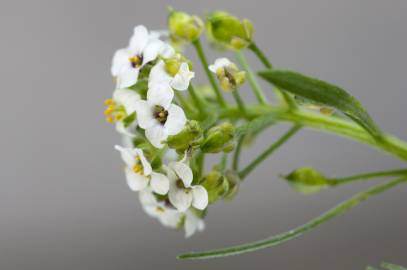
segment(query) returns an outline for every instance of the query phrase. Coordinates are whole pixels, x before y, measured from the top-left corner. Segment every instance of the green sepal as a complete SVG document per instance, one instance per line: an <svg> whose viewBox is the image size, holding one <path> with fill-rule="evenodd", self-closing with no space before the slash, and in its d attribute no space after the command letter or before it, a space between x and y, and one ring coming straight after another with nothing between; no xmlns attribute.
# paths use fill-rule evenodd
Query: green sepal
<svg viewBox="0 0 407 270"><path fill-rule="evenodd" d="M318 192L329 185L329 179L325 177L325 176L315 169L310 167L302 167L295 170L286 176L284 177L290 184L295 190L304 194L309 194Z"/></svg>
<svg viewBox="0 0 407 270"><path fill-rule="evenodd" d="M132 124L133 122L136 118L136 114L134 111L133 113L124 118L123 121L124 126L126 129L129 125L130 127L131 122Z"/></svg>

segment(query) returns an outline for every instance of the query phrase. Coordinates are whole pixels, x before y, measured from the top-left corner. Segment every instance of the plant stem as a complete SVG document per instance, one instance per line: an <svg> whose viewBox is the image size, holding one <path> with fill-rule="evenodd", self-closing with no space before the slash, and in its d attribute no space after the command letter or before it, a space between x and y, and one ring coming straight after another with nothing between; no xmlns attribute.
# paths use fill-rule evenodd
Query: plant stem
<svg viewBox="0 0 407 270"><path fill-rule="evenodd" d="M257 81L253 72L248 64L246 59L244 55L241 51L236 51L235 56L236 54L236 58L245 71L246 71L249 82L254 93L259 103L264 104L268 104L268 103L267 99L262 90L261 87Z"/></svg>
<svg viewBox="0 0 407 270"><path fill-rule="evenodd" d="M231 108L221 111L221 118L225 117L243 119L249 118L250 119L260 116L268 116L276 121L284 121L289 122L319 130L337 134L369 145L396 156L401 159L407 161L407 144L394 136L384 134L382 140L376 140L360 126L352 122L337 117L327 116L320 114L299 109L295 110L291 110L283 107L258 106L246 107L248 113L242 114L238 108Z"/></svg>
<svg viewBox="0 0 407 270"><path fill-rule="evenodd" d="M254 169L263 161L276 150L282 145L290 138L300 130L301 126L299 125L295 125L290 129L281 137L268 148L263 152L254 160L242 170L239 172L239 176L242 180L243 179Z"/></svg>
<svg viewBox="0 0 407 270"><path fill-rule="evenodd" d="M220 164L220 171L223 172L224 172L227 166L228 160L228 158L229 154L227 153L223 153Z"/></svg>
<svg viewBox="0 0 407 270"><path fill-rule="evenodd" d="M244 138L245 140L245 136L241 136L238 140L236 148L234 154L233 159L232 168L234 171L238 171L239 167L239 163L240 155L242 149Z"/></svg>
<svg viewBox="0 0 407 270"><path fill-rule="evenodd" d="M196 114L197 112L195 108L191 106L191 105L185 98L180 91L174 91L176 95L176 96L183 108L184 108L188 111L193 114Z"/></svg>
<svg viewBox="0 0 407 270"><path fill-rule="evenodd" d="M266 68L272 69L272 65L268 59L260 49L253 41L250 46L248 48L256 55Z"/></svg>
<svg viewBox="0 0 407 270"><path fill-rule="evenodd" d="M369 180L373 178L384 177L390 176L394 176L407 175L407 169L401 169L397 170L393 170L374 172L361 174L345 177L328 179L330 185L335 186L349 183L357 181L364 181Z"/></svg>
<svg viewBox="0 0 407 270"><path fill-rule="evenodd" d="M307 223L294 229L267 239L242 245L235 246L227 248L203 252L195 252L183 254L177 257L179 259L204 259L236 255L278 245L297 237L298 237L307 232L312 230L335 217L345 213L370 197L381 193L407 181L407 177L402 177L379 185L357 194L351 198L343 202Z"/></svg>
<svg viewBox="0 0 407 270"><path fill-rule="evenodd" d="M232 89L232 94L238 106L244 113L246 112L245 105L240 96L240 94L239 94L237 89L233 90Z"/></svg>
<svg viewBox="0 0 407 270"><path fill-rule="evenodd" d="M199 112L202 113L205 111L205 103L196 92L195 89L191 83L188 88L188 91L191 97L195 104L198 108Z"/></svg>
<svg viewBox="0 0 407 270"><path fill-rule="evenodd" d="M198 39L193 42L193 46L194 46L201 61L201 63L205 72L214 91L216 95L217 100L221 107L226 107L227 105L225 100L214 78L212 73L209 71L208 66L208 62L199 39Z"/></svg>

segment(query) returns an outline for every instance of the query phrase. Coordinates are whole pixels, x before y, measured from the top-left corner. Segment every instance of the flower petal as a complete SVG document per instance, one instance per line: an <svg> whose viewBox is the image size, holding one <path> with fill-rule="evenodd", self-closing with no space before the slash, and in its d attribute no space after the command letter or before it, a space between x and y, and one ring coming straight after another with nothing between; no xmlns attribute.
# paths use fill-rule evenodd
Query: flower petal
<svg viewBox="0 0 407 270"><path fill-rule="evenodd" d="M162 142L163 141L167 139L168 135L161 124L156 124L145 130L146 139L147 138L150 142L151 144L157 148L161 148L164 146Z"/></svg>
<svg viewBox="0 0 407 270"><path fill-rule="evenodd" d="M139 196L140 203L143 205L155 205L158 203L156 198L149 188L147 188L145 189L140 191Z"/></svg>
<svg viewBox="0 0 407 270"><path fill-rule="evenodd" d="M134 91L129 89L116 89L113 94L113 99L120 104L123 105L126 111L127 115L129 115L135 111L137 105L137 101L141 99L140 95Z"/></svg>
<svg viewBox="0 0 407 270"><path fill-rule="evenodd" d="M225 58L220 58L216 59L214 64L209 66L208 69L214 73L216 73L219 68L227 66L231 64L231 61L229 59Z"/></svg>
<svg viewBox="0 0 407 270"><path fill-rule="evenodd" d="M169 180L165 175L158 173L152 172L151 175L150 185L153 191L158 194L163 195L167 194L169 189Z"/></svg>
<svg viewBox="0 0 407 270"><path fill-rule="evenodd" d="M193 186L192 189L193 198L192 205L196 208L200 210L202 210L206 208L208 204L208 195L207 191L203 186L197 185L198 186Z"/></svg>
<svg viewBox="0 0 407 270"><path fill-rule="evenodd" d="M121 89L123 88L127 88L135 84L136 84L138 78L139 72L139 68L134 68L130 66L121 70L117 76L117 88Z"/></svg>
<svg viewBox="0 0 407 270"><path fill-rule="evenodd" d="M134 132L137 126L137 121L134 120L127 128L125 127L123 122L122 121L116 122L115 128L116 126L116 131L121 134L125 136L123 137L133 138L137 135Z"/></svg>
<svg viewBox="0 0 407 270"><path fill-rule="evenodd" d="M173 88L180 91L185 91L188 87L191 79L194 78L195 74L195 73L190 71L189 68L188 64L184 62L185 63L182 63L178 72L174 77L170 84L172 88Z"/></svg>
<svg viewBox="0 0 407 270"><path fill-rule="evenodd" d="M180 132L184 127L186 123L186 117L184 111L179 106L172 104L168 107L168 115L167 120L164 126L169 135L174 135Z"/></svg>
<svg viewBox="0 0 407 270"><path fill-rule="evenodd" d="M163 43L161 40L155 39L153 40L147 44L143 51L143 61L142 65L144 65L156 59L163 45Z"/></svg>
<svg viewBox="0 0 407 270"><path fill-rule="evenodd" d="M168 195L171 203L177 210L181 212L185 212L191 205L192 201L192 192L177 188L176 186L172 185L172 186L169 191Z"/></svg>
<svg viewBox="0 0 407 270"><path fill-rule="evenodd" d="M173 47L169 44L168 43L164 43L160 50L159 54L164 58L169 58L175 55L175 51Z"/></svg>
<svg viewBox="0 0 407 270"><path fill-rule="evenodd" d="M133 35L130 40L129 45L130 50L135 54L140 54L144 49L149 39L149 36L148 31L144 25L139 25L134 28Z"/></svg>
<svg viewBox="0 0 407 270"><path fill-rule="evenodd" d="M148 90L147 95L147 100L150 105L150 106L154 106L158 105L163 107L165 109L169 108L174 96L174 92L168 84L157 84Z"/></svg>
<svg viewBox="0 0 407 270"><path fill-rule="evenodd" d="M156 121L153 115L153 113L154 107L150 105L147 101L143 100L138 100L136 106L137 120L139 124L140 128L147 129L153 126Z"/></svg>
<svg viewBox="0 0 407 270"><path fill-rule="evenodd" d="M178 210L173 209L165 208L163 213L161 214L159 219L163 225L172 228L177 228L181 220L182 214L177 211Z"/></svg>
<svg viewBox="0 0 407 270"><path fill-rule="evenodd" d="M118 76L119 72L124 68L122 67L130 67L129 59L130 55L130 53L128 49L120 49L116 51L113 57L111 69L111 72L113 76Z"/></svg>
<svg viewBox="0 0 407 270"><path fill-rule="evenodd" d="M152 172L152 168L150 164L147 160L144 155L143 150L136 148L135 147L134 152L138 157L139 157L143 167L143 173L145 176L149 176Z"/></svg>
<svg viewBox="0 0 407 270"><path fill-rule="evenodd" d="M126 167L125 171L127 183L131 190L136 191L138 191L142 190L147 187L149 180L147 177L133 172L130 168Z"/></svg>
<svg viewBox="0 0 407 270"><path fill-rule="evenodd" d="M128 167L133 167L135 163L134 155L131 148L125 148L121 146L117 145L115 145L115 149L119 151L121 155L122 160L123 160Z"/></svg>
<svg viewBox="0 0 407 270"><path fill-rule="evenodd" d="M190 187L193 180L193 174L191 168L186 164L182 162L171 162L169 165L171 171L175 172L176 176L182 180L185 187Z"/></svg>
<svg viewBox="0 0 407 270"><path fill-rule="evenodd" d="M162 84L169 85L171 81L173 78L167 73L165 69L165 65L164 61L160 60L151 70L149 76L148 83L148 87L151 88L158 84Z"/></svg>
<svg viewBox="0 0 407 270"><path fill-rule="evenodd" d="M204 229L205 225L202 219L199 218L194 214L190 211L188 211L186 212L184 228L185 228L185 237L187 237L187 238L191 236L197 231L201 231Z"/></svg>

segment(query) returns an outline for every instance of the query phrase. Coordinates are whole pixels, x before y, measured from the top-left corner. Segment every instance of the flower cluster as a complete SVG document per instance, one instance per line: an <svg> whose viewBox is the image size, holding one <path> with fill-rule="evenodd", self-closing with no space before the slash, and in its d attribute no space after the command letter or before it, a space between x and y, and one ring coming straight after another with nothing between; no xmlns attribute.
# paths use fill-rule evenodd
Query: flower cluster
<svg viewBox="0 0 407 270"><path fill-rule="evenodd" d="M129 188L139 193L140 201L146 213L160 221L163 225L173 228L184 228L187 237L204 228L203 218L206 214L207 206L221 198L231 198L238 189L238 181L235 173L228 172L220 163L205 174L204 158L206 154L229 153L236 147L235 126L229 121L223 121L219 117L219 101L223 104L222 95L216 85L210 85L217 96L215 101L211 94L202 89L195 88L190 81L195 77L191 62L180 52L180 48L189 43L197 42L204 29L204 24L199 17L170 9L168 22L169 34L165 35L161 32L147 30L145 26L141 25L135 27L127 47L117 50L113 57L111 73L117 83L112 98L105 101L106 108L105 115L108 122L113 123L123 139L123 146L115 145L125 164L125 174ZM236 64L225 58L218 58L212 65L204 64L207 74L215 73L211 83L217 78L222 89L237 96L237 90L245 81L245 71L240 71ZM223 30L214 27L210 28L218 32Z"/></svg>

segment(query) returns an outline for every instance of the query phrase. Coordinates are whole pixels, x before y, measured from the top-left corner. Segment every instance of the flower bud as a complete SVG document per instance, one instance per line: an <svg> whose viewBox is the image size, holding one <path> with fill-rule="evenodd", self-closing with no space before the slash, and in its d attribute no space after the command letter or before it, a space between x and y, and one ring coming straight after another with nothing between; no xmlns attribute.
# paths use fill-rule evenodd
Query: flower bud
<svg viewBox="0 0 407 270"><path fill-rule="evenodd" d="M190 147L195 148L201 144L203 140L203 132L201 127L199 123L194 120L189 120L182 131L175 135L169 136L167 140L167 143L169 147L177 150L177 152L182 153Z"/></svg>
<svg viewBox="0 0 407 270"><path fill-rule="evenodd" d="M225 12L217 11L212 13L207 17L206 24L207 33L210 40L217 44L230 49L239 50L248 47L252 41L253 36L254 32L254 26L249 20L245 19L241 21L237 18Z"/></svg>
<svg viewBox="0 0 407 270"><path fill-rule="evenodd" d="M209 203L213 203L215 202L223 196L229 189L229 184L227 180L219 171L213 170L206 175L200 184L207 190Z"/></svg>
<svg viewBox="0 0 407 270"><path fill-rule="evenodd" d="M187 14L188 13L178 11L171 9L169 15L168 21L170 34L171 39L176 43L189 43L194 41L199 38L203 30L204 26L202 21L199 17Z"/></svg>
<svg viewBox="0 0 407 270"><path fill-rule="evenodd" d="M284 177L293 187L295 189L300 192L305 194L309 194L318 192L329 185L329 180L323 175L318 171L310 167L302 167L295 170L288 175Z"/></svg>
<svg viewBox="0 0 407 270"><path fill-rule="evenodd" d="M208 130L206 138L201 146L201 150L206 153L217 153L222 151L225 152L229 152L233 150L235 145L234 138L235 132L235 128L230 122L225 122Z"/></svg>
<svg viewBox="0 0 407 270"><path fill-rule="evenodd" d="M164 60L165 65L165 69L168 73L170 75L174 77L178 72L180 68L182 63L187 63L189 67L190 70L192 70L192 63L191 61L180 54L176 54L175 56L165 59Z"/></svg>
<svg viewBox="0 0 407 270"><path fill-rule="evenodd" d="M220 82L221 87L226 91L231 91L236 89L240 86L245 82L246 72L244 71L240 71L234 63L231 63L228 65L217 69L216 74Z"/></svg>

